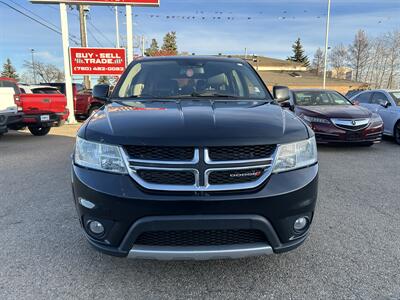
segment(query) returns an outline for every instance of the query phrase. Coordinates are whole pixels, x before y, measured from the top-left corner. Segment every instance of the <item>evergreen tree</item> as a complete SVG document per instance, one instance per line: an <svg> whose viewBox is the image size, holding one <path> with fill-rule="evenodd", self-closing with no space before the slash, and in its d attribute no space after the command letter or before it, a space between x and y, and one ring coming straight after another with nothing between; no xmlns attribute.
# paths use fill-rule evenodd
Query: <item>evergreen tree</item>
<svg viewBox="0 0 400 300"><path fill-rule="evenodd" d="M16 80L19 80L19 77L17 73L15 68L13 66L10 59L8 57L3 65L3 69L1 73L1 76L4 77L12 78Z"/></svg>
<svg viewBox="0 0 400 300"><path fill-rule="evenodd" d="M299 37L292 46L293 51L294 55L290 57L287 58L287 60L300 63L304 65L305 67L309 67L310 64L309 61L308 57L304 54L304 50Z"/></svg>
<svg viewBox="0 0 400 300"><path fill-rule="evenodd" d="M176 32L169 32L164 36L162 48L161 49L162 51L170 54L171 55L177 55L178 51L177 42Z"/></svg>
<svg viewBox="0 0 400 300"><path fill-rule="evenodd" d="M150 47L146 49L145 54L147 56L155 56L158 51L159 53L159 48L157 40L153 38L151 42L151 43Z"/></svg>

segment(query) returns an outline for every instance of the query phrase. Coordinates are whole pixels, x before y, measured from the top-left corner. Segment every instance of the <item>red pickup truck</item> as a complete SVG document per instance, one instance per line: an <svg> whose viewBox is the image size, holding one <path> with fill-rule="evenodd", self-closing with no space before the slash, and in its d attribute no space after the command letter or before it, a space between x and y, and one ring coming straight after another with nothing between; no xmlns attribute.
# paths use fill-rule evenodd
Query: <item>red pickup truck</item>
<svg viewBox="0 0 400 300"><path fill-rule="evenodd" d="M104 105L104 101L97 99L92 96L92 91L85 89L82 84L73 83L73 90L74 104L75 116L79 119L85 119L89 116L95 111ZM56 87L65 95L65 83L42 83L40 84Z"/></svg>
<svg viewBox="0 0 400 300"><path fill-rule="evenodd" d="M22 112L22 117L21 121L10 125L9 129L19 130L27 127L32 134L38 136L47 135L52 127L62 125L69 116L69 112L66 107L67 103L65 96L56 90L50 91L51 87L45 89L41 86L22 86L22 91L15 80L2 77L0 81L7 81L9 85L13 87L15 92L14 97L14 101L18 108L18 111Z"/></svg>

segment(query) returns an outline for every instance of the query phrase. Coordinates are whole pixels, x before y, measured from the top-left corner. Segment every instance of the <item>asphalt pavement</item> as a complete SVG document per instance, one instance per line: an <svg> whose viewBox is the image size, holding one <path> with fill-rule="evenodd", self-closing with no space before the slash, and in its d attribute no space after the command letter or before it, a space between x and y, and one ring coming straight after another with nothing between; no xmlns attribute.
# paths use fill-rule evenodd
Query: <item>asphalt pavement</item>
<svg viewBox="0 0 400 300"><path fill-rule="evenodd" d="M319 146L320 174L319 199L311 234L305 244L293 251L285 254L244 259L197 262L179 262L141 261L116 258L96 252L88 245L83 236L72 201L70 178L70 155L73 150L75 126L64 126L43 137L35 137L26 132L11 132L0 138L0 299L197 299L257 299L261 298L294 299L400 299L400 146L388 139L372 147L339 147Z"/></svg>

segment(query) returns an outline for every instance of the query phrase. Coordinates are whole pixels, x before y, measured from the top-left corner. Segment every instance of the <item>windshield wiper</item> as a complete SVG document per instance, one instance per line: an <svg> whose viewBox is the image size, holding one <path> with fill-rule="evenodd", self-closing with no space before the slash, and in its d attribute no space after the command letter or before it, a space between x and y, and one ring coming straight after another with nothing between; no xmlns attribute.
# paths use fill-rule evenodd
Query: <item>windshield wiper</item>
<svg viewBox="0 0 400 300"><path fill-rule="evenodd" d="M224 94L216 93L197 93L195 92L190 95L192 97L203 97L220 98L231 98L235 99L242 98L235 95Z"/></svg>

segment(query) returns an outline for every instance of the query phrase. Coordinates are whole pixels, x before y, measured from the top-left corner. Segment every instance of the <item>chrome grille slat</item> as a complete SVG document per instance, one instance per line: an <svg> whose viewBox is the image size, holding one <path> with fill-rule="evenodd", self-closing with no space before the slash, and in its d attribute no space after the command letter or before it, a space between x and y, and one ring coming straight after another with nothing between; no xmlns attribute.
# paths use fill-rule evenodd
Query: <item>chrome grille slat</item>
<svg viewBox="0 0 400 300"><path fill-rule="evenodd" d="M368 127L370 123L370 119L366 118L362 119L348 119L332 118L331 120L334 125L339 128L345 130L353 131L357 131L362 130Z"/></svg>
<svg viewBox="0 0 400 300"><path fill-rule="evenodd" d="M269 177L272 171L277 146L273 146L275 151L269 157L244 160L236 160L214 161L209 159L207 148L194 148L193 157L192 161L181 161L173 160L169 161L145 160L132 158L128 153L124 147L120 147L130 175L138 184L145 188L150 190L167 191L225 191L251 189L259 186ZM163 183L156 177L148 176L141 176L141 170L146 170L162 177L164 174L156 172L171 172L172 178ZM195 183L190 185L186 177L180 185L176 180L182 174L174 174L174 172L191 172L195 179ZM246 174L246 170L257 170L260 172L259 176L239 179L234 176L242 174ZM231 183L228 176L230 170L233 174ZM225 178L219 180L214 179L218 177L218 173Z"/></svg>

